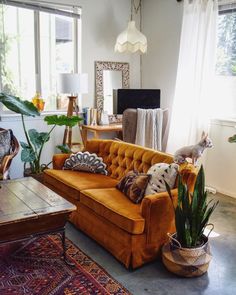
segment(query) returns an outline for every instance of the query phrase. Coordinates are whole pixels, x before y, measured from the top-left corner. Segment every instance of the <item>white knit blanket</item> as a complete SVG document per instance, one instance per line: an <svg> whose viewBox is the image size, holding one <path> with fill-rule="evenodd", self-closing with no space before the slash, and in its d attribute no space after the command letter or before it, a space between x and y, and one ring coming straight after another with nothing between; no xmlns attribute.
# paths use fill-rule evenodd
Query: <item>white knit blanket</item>
<svg viewBox="0 0 236 295"><path fill-rule="evenodd" d="M157 150L162 150L162 130L163 114L163 110L161 109L137 109L137 124L136 137L135 144L151 148Z"/></svg>

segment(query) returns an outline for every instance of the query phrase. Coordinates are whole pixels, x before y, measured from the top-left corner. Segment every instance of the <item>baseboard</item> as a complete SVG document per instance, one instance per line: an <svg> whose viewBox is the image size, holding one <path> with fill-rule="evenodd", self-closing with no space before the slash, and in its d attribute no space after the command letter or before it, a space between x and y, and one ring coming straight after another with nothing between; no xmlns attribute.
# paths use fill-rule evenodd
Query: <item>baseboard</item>
<svg viewBox="0 0 236 295"><path fill-rule="evenodd" d="M236 193L234 192L229 191L221 188L219 187L206 186L206 190L210 193L216 194L217 192L233 198L236 198Z"/></svg>

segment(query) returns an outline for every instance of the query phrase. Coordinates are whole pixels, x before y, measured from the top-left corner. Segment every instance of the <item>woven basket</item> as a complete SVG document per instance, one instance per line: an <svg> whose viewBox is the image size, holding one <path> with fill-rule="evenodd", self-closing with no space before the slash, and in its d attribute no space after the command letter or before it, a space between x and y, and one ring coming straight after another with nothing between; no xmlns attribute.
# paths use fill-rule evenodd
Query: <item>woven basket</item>
<svg viewBox="0 0 236 295"><path fill-rule="evenodd" d="M175 234L169 236L171 241L165 244L162 248L162 259L164 264L169 271L183 277L191 277L200 276L207 272L210 261L212 257L210 251L210 247L208 241L208 237L203 236L203 245L199 247L193 248L184 248L179 244L178 246L174 241Z"/></svg>

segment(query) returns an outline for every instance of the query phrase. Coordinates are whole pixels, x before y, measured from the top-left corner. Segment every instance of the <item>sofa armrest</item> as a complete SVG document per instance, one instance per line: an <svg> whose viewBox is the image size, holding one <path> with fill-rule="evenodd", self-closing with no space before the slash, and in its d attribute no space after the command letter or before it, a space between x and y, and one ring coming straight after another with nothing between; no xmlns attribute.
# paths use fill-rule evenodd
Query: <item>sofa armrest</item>
<svg viewBox="0 0 236 295"><path fill-rule="evenodd" d="M63 167L64 163L67 158L69 158L70 154L54 154L53 157L52 161L53 165L53 169L61 170Z"/></svg>
<svg viewBox="0 0 236 295"><path fill-rule="evenodd" d="M145 196L141 204L141 213L145 220L145 232L147 236L147 244L160 244L164 243L167 237L167 232L175 232L175 225L174 210L172 202L167 192L163 192L156 194ZM177 197L178 193L176 189L171 190L175 205L177 202Z"/></svg>
<svg viewBox="0 0 236 295"><path fill-rule="evenodd" d="M186 183L188 187L190 192L193 192L195 183L197 176L197 175L199 171L199 167L196 167L189 163L185 163L181 165L179 170L184 182Z"/></svg>

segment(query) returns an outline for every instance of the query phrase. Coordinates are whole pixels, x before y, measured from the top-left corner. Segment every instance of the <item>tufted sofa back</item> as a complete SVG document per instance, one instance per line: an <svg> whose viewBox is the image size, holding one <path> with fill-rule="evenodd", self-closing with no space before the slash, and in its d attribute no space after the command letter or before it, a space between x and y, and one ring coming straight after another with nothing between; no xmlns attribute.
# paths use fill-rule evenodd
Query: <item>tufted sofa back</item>
<svg viewBox="0 0 236 295"><path fill-rule="evenodd" d="M162 152L152 150L147 148L124 142L119 141L107 140L91 140L87 142L85 151L86 150L91 153L95 153L99 156L102 157L104 162L106 163L108 172L111 177L119 180L129 171L134 170L146 173L151 166L156 163L172 163L174 158L170 155Z"/></svg>

